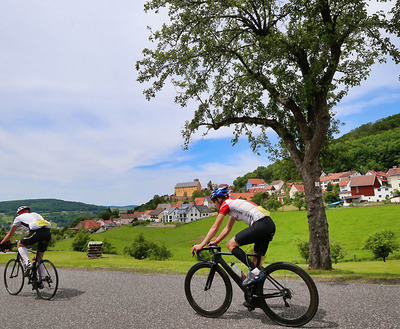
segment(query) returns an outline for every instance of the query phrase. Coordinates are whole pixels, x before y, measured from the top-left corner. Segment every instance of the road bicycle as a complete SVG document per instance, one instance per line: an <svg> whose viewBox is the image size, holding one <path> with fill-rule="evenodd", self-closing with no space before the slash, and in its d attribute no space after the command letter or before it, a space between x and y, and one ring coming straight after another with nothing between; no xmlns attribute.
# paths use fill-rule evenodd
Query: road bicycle
<svg viewBox="0 0 400 329"><path fill-rule="evenodd" d="M221 247L214 245L203 248L198 254L199 261L189 269L185 279L185 292L187 300L193 309L199 314L206 317L218 317L227 311L231 303L233 292L229 275L243 292L247 307L251 311L259 307L275 322L281 325L294 327L301 326L309 322L317 312L319 300L317 287L308 273L298 266L290 263L282 262L273 263L262 269L264 276L260 281L246 286L242 285L243 278L239 277L228 263L224 260L222 256L232 256L232 253L221 252ZM248 257L256 256L259 262L261 257L251 254L247 254ZM209 252L205 258L203 251Z"/></svg>
<svg viewBox="0 0 400 329"><path fill-rule="evenodd" d="M26 277L24 273L24 267L22 264L22 259L20 254L17 250L17 257L8 261L5 267L4 274L4 281L7 291L12 295L18 295L21 291L24 285L25 277L28 279L27 284L32 286L32 290L36 290L37 295L42 299L49 300L56 294L58 287L58 274L55 266L50 260L40 260L36 257L33 258L32 268ZM3 251L8 250L17 245L15 242L11 244L6 244L0 245L2 250ZM31 253L36 254L35 250L27 249Z"/></svg>

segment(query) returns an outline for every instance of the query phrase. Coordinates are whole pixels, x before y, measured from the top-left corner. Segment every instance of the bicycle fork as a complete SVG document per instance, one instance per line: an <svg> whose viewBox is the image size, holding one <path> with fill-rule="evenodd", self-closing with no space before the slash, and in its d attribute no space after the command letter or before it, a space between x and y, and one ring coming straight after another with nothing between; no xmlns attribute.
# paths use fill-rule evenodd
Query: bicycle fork
<svg viewBox="0 0 400 329"><path fill-rule="evenodd" d="M211 268L209 274L207 278L206 284L204 290L205 291L209 290L211 287L218 264L216 263L212 263Z"/></svg>

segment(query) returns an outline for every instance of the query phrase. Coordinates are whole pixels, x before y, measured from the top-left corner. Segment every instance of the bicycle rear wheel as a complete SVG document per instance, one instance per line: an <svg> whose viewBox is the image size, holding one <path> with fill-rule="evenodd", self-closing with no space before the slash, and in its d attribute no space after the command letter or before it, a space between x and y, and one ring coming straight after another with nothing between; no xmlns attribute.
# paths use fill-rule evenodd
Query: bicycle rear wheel
<svg viewBox="0 0 400 329"><path fill-rule="evenodd" d="M23 287L24 283L24 273L23 268L20 262L16 259L10 259L6 265L4 273L4 280L5 286L8 292L12 295L16 295L20 293Z"/></svg>
<svg viewBox="0 0 400 329"><path fill-rule="evenodd" d="M40 265L37 266L36 271L37 271L36 276L38 280L35 287L37 293L40 298L47 300L51 299L56 293L58 288L58 274L56 268L53 263L48 260L43 260ZM43 265L42 269L39 268Z"/></svg>
<svg viewBox="0 0 400 329"><path fill-rule="evenodd" d="M212 264L207 262L199 262L190 268L185 279L185 292L187 300L193 309L200 315L208 317L217 317L226 312L230 305L232 300L232 286L229 278L225 271L219 266L215 266L215 273L209 288L206 286L212 266Z"/></svg>
<svg viewBox="0 0 400 329"><path fill-rule="evenodd" d="M263 310L273 321L286 326L301 326L307 323L313 318L317 311L319 301L318 292L315 284L311 277L301 268L293 264L287 263L274 263L267 267L264 272L266 276L260 283L257 289L257 294L260 298L260 303Z"/></svg>

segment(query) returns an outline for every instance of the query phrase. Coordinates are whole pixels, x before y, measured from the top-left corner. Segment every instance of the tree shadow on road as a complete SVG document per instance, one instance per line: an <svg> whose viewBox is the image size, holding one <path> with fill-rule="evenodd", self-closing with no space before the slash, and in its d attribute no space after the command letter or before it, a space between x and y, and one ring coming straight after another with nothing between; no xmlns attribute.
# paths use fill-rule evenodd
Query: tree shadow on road
<svg viewBox="0 0 400 329"><path fill-rule="evenodd" d="M239 310L241 311L229 312L225 313L221 318L232 319L242 319L246 318L253 319L257 319L265 325L276 325L276 323L267 316L264 312L258 311L249 312L248 310ZM336 323L331 321L325 321L326 311L322 309L319 309L313 319L307 324L302 328L336 328L340 326Z"/></svg>
<svg viewBox="0 0 400 329"><path fill-rule="evenodd" d="M56 293L52 300L57 301L67 301L79 296L85 293L85 292L80 290L74 289L63 288L59 288Z"/></svg>

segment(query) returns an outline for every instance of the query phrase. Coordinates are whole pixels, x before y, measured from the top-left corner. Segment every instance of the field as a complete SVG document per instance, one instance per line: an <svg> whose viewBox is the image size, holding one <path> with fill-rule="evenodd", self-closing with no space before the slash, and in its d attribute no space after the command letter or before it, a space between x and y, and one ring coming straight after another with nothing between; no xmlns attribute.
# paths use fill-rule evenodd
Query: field
<svg viewBox="0 0 400 329"><path fill-rule="evenodd" d="M200 242L216 218L211 217L176 227L163 226L155 227L136 227L126 226L91 236L93 240L102 240L106 237L117 250L118 255L103 255L103 259L88 259L85 253L73 252L71 247L72 238L58 242L52 250L47 252L47 257L55 262L59 267L76 267L122 269L145 272L180 273L185 273L195 261L190 252L190 247L195 243ZM327 280L334 278L345 279L379 280L385 278L396 283L400 276L400 250L391 255L386 263L374 260L371 252L362 250L364 240L371 234L386 228L392 230L400 238L400 205L327 209L330 237L331 241L338 241L344 248L346 253L344 259L334 266L334 271L324 272L313 272L313 274ZM277 226L277 231L268 251L266 259L267 263L275 261L285 261L294 262L305 268L307 267L300 255L294 242L296 238L308 238L308 225L305 211L277 211L270 214ZM145 260L136 260L123 254L123 249L130 244L134 237L141 233L149 240L163 242L172 252L174 257L169 260L160 262ZM237 222L229 236L233 236L237 232L245 227L244 223ZM0 263L4 263L11 255L0 255ZM226 243L220 243L224 247Z"/></svg>

